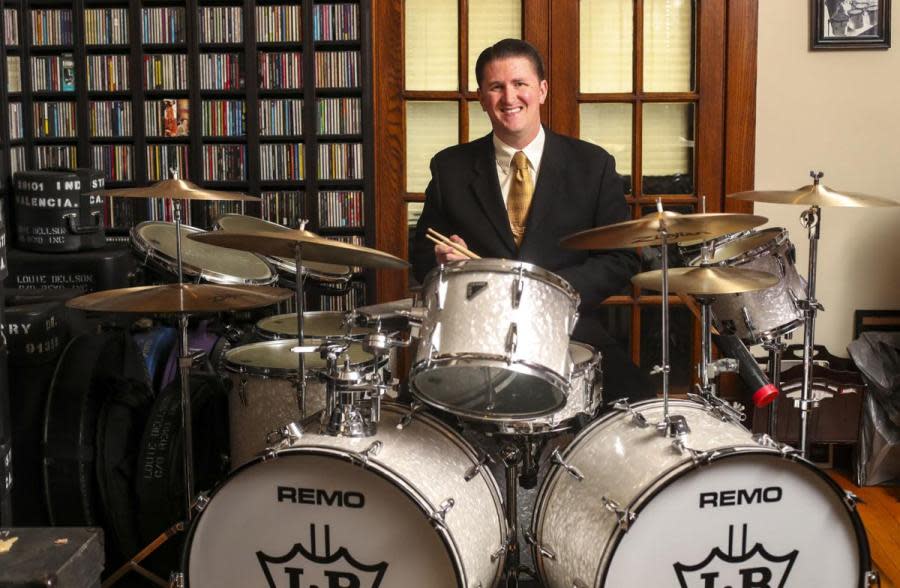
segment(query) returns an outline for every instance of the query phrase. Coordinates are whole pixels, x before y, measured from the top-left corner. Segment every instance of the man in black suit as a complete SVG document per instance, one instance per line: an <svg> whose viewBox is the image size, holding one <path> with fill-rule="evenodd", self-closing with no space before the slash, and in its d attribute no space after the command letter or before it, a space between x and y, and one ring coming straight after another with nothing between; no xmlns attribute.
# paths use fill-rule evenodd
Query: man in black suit
<svg viewBox="0 0 900 588"><path fill-rule="evenodd" d="M588 251L565 250L558 245L561 238L576 232L630 219L620 176L616 173L614 159L600 147L544 129L540 121L540 106L546 99L548 88L540 55L532 45L517 39L506 39L482 51L475 66L480 103L492 122L493 133L470 143L453 146L438 153L431 161L432 178L427 188L425 206L417 226L412 260L414 273L419 282L437 264L464 258L446 245L431 246L425 231L431 227L482 256L526 261L553 272L567 280L581 294L580 318L572 338L591 344L602 353L606 402L627 396L632 400L654 396L650 383L596 319L596 308L606 297L622 291L641 264L632 250ZM508 211L521 161L528 165L525 175L531 195L522 223L514 219Z"/></svg>

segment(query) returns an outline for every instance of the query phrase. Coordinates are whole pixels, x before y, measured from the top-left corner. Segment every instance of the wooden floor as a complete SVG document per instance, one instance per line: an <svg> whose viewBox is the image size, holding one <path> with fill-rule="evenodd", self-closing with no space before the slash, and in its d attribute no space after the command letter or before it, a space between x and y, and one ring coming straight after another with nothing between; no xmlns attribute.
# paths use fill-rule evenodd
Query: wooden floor
<svg viewBox="0 0 900 588"><path fill-rule="evenodd" d="M867 487L857 487L844 474L832 469L829 473L845 490L850 490L862 500L857 506L867 533L870 550L874 565L879 572L882 588L900 588L900 487L877 486Z"/></svg>

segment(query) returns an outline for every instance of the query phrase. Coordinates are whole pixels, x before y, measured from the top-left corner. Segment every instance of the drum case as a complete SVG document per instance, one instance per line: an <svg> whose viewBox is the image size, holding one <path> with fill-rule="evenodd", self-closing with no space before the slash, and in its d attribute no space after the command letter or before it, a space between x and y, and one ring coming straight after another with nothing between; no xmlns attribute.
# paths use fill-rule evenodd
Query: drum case
<svg viewBox="0 0 900 588"><path fill-rule="evenodd" d="M5 286L26 289L44 289L81 288L87 292L128 287L133 285L136 277L136 262L129 248L113 246L90 251L59 254L29 252L11 248L8 252L9 272Z"/></svg>

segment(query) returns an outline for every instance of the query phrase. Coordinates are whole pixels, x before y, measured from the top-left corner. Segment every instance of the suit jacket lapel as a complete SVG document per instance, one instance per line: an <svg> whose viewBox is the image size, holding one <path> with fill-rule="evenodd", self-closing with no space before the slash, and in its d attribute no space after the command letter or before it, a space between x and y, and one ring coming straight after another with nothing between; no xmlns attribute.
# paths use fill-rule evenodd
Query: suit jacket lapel
<svg viewBox="0 0 900 588"><path fill-rule="evenodd" d="M509 220L506 208L503 201L496 169L496 163L492 135L488 135L484 140L485 144L479 147L479 151L476 155L475 170L475 176L472 181L471 186L477 200L495 229L501 240L508 250L511 258L516 256L517 248L509 224Z"/></svg>
<svg viewBox="0 0 900 588"><path fill-rule="evenodd" d="M523 245L529 240L529 234L533 233L540 223L559 202L558 192L565 167L564 155L554 133L545 129L546 136L543 154L541 160L538 178L532 200L531 209L528 217Z"/></svg>

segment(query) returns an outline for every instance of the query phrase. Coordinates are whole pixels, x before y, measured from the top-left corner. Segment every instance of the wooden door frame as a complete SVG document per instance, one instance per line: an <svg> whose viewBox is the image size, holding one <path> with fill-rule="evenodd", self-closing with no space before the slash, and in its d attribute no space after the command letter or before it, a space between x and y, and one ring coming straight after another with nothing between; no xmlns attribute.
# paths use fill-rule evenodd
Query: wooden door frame
<svg viewBox="0 0 900 588"><path fill-rule="evenodd" d="M722 169L697 172L703 188L723 194L752 189L754 177L758 0L698 0L701 8L719 15L697 31L701 47L710 36L725 37L717 44L724 48L724 55L705 55L698 60L698 68L725 68L721 105L705 109L699 124L712 124L720 129L721 143L710 141L696 156L702 159L709 149L722 149ZM403 97L404 70L403 19L403 0L383 0L373 3L372 17L375 178L375 248L407 258L407 221L405 213L405 127ZM549 0L524 0L524 32L548 58L550 87L568 85L564 76L578 76L578 67L561 68L553 66L577 53L577 36L567 33L565 18L549 19ZM404 298L407 290L406 271L378 271L375 303ZM564 109L550 110L544 119L561 132L577 132L577 117ZM578 0L555 0L554 9L577 15ZM727 200L723 203L725 211L744 212L752 211L752 204ZM723 121L721 125L714 124L717 118ZM716 90L699 88L708 92Z"/></svg>

